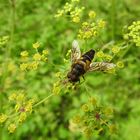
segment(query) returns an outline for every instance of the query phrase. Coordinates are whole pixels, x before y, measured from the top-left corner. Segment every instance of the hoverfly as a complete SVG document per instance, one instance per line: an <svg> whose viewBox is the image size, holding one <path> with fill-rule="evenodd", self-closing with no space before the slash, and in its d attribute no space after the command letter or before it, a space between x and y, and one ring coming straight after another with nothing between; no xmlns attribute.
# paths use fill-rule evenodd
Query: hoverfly
<svg viewBox="0 0 140 140"><path fill-rule="evenodd" d="M80 83L80 77L83 77L86 72L97 71L106 71L114 68L116 65L112 63L104 62L93 62L92 64L93 57L94 59L95 52L96 51L92 49L81 55L81 53L78 42L75 39L72 44L71 57L71 63L72 63L70 72L68 72L67 77L69 82L74 84L75 83L79 81Z"/></svg>

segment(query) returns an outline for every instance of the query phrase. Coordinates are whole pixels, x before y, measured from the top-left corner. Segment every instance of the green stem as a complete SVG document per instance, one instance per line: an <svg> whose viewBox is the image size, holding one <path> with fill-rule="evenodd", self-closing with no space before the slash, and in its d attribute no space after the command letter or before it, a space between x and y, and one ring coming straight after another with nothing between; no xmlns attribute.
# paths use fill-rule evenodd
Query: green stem
<svg viewBox="0 0 140 140"><path fill-rule="evenodd" d="M47 100L54 95L53 93L51 94L39 102L32 107L35 107L41 104Z"/></svg>

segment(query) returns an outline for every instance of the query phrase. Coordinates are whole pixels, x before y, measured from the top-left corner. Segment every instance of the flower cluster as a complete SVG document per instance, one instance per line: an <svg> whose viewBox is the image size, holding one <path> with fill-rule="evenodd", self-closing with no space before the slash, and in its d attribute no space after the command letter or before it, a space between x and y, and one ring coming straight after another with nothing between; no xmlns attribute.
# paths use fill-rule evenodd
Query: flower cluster
<svg viewBox="0 0 140 140"><path fill-rule="evenodd" d="M94 133L102 134L108 128L112 134L113 133L116 131L116 125L111 123L111 120L113 116L113 109L110 107L105 107L99 106L97 101L96 98L92 97L90 97L89 102L85 104L83 104L81 108L82 112L81 115L77 115L72 119L72 123L70 125L73 123L76 125L77 125L78 130L82 131L85 135L89 137Z"/></svg>
<svg viewBox="0 0 140 140"><path fill-rule="evenodd" d="M72 0L70 1L72 2L68 3L69 2L65 3L64 7L60 10L58 10L56 15L54 16L57 18L58 18L65 15L70 17L72 22L77 23L79 23L80 22L82 13L84 9L84 7L79 7L75 5L79 3L79 0Z"/></svg>
<svg viewBox="0 0 140 140"><path fill-rule="evenodd" d="M110 51L106 52L106 53L101 50L96 53L96 57L97 61L101 61L102 63L102 61L107 62L111 62L115 56L119 54L121 50L121 47L117 46L118 45L114 45L112 46L108 46L111 47L107 49ZM115 73L117 67L118 68L120 69L124 67L124 65L123 61L118 61L118 63L117 61L115 65L117 66L115 67L114 68L109 70L109 71L106 72L111 73Z"/></svg>
<svg viewBox="0 0 140 140"><path fill-rule="evenodd" d="M38 49L40 46L41 45L37 42L33 44L33 48L34 48L36 52L37 53L33 54L32 58L29 57L29 52L27 51L22 51L20 55L21 55L21 59L22 63L20 64L20 68L22 71L29 70L36 70L41 62L41 61L45 61L46 62L47 60L48 50L44 50L40 53Z"/></svg>
<svg viewBox="0 0 140 140"><path fill-rule="evenodd" d="M109 54L107 54L102 51L98 51L96 54L96 57L107 62L110 62L112 60L113 56Z"/></svg>
<svg viewBox="0 0 140 140"><path fill-rule="evenodd" d="M77 23L79 23L80 27L79 31L78 29L78 33L77 37L80 39L85 39L83 40L89 39L98 35L100 30L104 27L106 23L105 21L101 19L102 20L96 20L96 15L95 11L89 11L88 15L88 19L87 21L83 21L82 19L83 9L84 11L85 7L79 7L79 4L77 7L76 3L77 5L79 1L73 1L73 0L69 3L67 2L62 9L63 10L58 10L57 14L54 16L57 17L57 18L62 16L65 15L69 16L72 22Z"/></svg>
<svg viewBox="0 0 140 140"><path fill-rule="evenodd" d="M124 35L124 39L128 40L136 44L136 46L139 46L140 48L140 21L135 21L132 23L133 24L129 26L128 29L128 33Z"/></svg>
<svg viewBox="0 0 140 140"><path fill-rule="evenodd" d="M87 21L82 23L80 30L79 28L78 38L82 39L86 40L84 39L89 39L98 35L100 30L103 28L104 28L105 24L105 21L103 20L95 21L97 20L93 21L96 16L96 13L94 11L90 11L89 14L89 20L90 20L92 21Z"/></svg>
<svg viewBox="0 0 140 140"><path fill-rule="evenodd" d="M7 115L5 114L1 114L0 117L0 124L6 123L6 121L8 125L8 129L9 133L13 133L15 131L19 124L23 123L26 119L28 114L31 114L32 112L33 106L35 102L35 99L28 99L25 95L24 91L19 91L12 93L9 97L9 99L8 97L10 104L11 102L12 110L12 114Z"/></svg>

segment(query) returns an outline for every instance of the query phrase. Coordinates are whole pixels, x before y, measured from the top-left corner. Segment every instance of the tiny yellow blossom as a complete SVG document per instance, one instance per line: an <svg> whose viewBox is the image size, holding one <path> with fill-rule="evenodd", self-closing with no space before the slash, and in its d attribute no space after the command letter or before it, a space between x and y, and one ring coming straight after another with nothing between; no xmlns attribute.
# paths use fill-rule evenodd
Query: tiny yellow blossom
<svg viewBox="0 0 140 140"><path fill-rule="evenodd" d="M95 11L90 11L89 14L88 14L91 19L93 19L97 16L96 15Z"/></svg>
<svg viewBox="0 0 140 140"><path fill-rule="evenodd" d="M104 57L106 60L111 61L113 57L111 55L105 54Z"/></svg>
<svg viewBox="0 0 140 140"><path fill-rule="evenodd" d="M1 114L0 117L0 124L5 122L7 120L8 116L5 114Z"/></svg>
<svg viewBox="0 0 140 140"><path fill-rule="evenodd" d="M7 41L11 38L8 36L3 36L2 39L3 41Z"/></svg>
<svg viewBox="0 0 140 140"><path fill-rule="evenodd" d="M115 46L112 48L112 52L115 54L117 54L120 50L120 48L116 46Z"/></svg>
<svg viewBox="0 0 140 140"><path fill-rule="evenodd" d="M38 42L37 42L33 44L33 48L38 49L40 47L40 43Z"/></svg>
<svg viewBox="0 0 140 140"><path fill-rule="evenodd" d="M9 38L9 36L4 36L0 38L0 45L4 45L8 42Z"/></svg>
<svg viewBox="0 0 140 140"><path fill-rule="evenodd" d="M31 70L36 70L38 68L39 62L36 61L32 61L34 62L30 63L28 68Z"/></svg>
<svg viewBox="0 0 140 140"><path fill-rule="evenodd" d="M49 54L48 53L48 50L44 50L41 52L45 55Z"/></svg>
<svg viewBox="0 0 140 140"><path fill-rule="evenodd" d="M70 12L72 8L72 4L71 4L67 2L64 6L65 13L66 12Z"/></svg>
<svg viewBox="0 0 140 140"><path fill-rule="evenodd" d="M62 76L61 72L58 72L54 75L57 77L61 77Z"/></svg>
<svg viewBox="0 0 140 140"><path fill-rule="evenodd" d="M20 93L16 98L17 101L22 102L25 100L25 95L22 93Z"/></svg>
<svg viewBox="0 0 140 140"><path fill-rule="evenodd" d="M89 100L89 101L92 105L96 105L97 104L97 100L93 97L92 96Z"/></svg>
<svg viewBox="0 0 140 140"><path fill-rule="evenodd" d="M48 61L48 57L47 59L46 57L42 59L45 63L46 62Z"/></svg>
<svg viewBox="0 0 140 140"><path fill-rule="evenodd" d="M78 116L75 116L72 120L73 123L78 124L81 122L81 116L77 115Z"/></svg>
<svg viewBox="0 0 140 140"><path fill-rule="evenodd" d="M106 22L102 20L99 20L98 25L99 28L104 28L106 24Z"/></svg>
<svg viewBox="0 0 140 140"><path fill-rule="evenodd" d="M27 104L32 104L33 105L36 101L36 99L34 97L33 99L29 99L27 102Z"/></svg>
<svg viewBox="0 0 140 140"><path fill-rule="evenodd" d="M9 133L13 133L16 129L16 125L13 123L9 125L8 128Z"/></svg>
<svg viewBox="0 0 140 140"><path fill-rule="evenodd" d="M13 72L13 74L16 70L16 65L12 62L11 61L8 65L8 71Z"/></svg>
<svg viewBox="0 0 140 140"><path fill-rule="evenodd" d="M59 94L61 90L60 86L60 82L59 81L53 84L53 89L52 90L53 94L59 95L57 94Z"/></svg>
<svg viewBox="0 0 140 140"><path fill-rule="evenodd" d="M37 61L41 60L41 55L39 53L35 53L37 54L34 54L33 59Z"/></svg>
<svg viewBox="0 0 140 140"><path fill-rule="evenodd" d="M55 14L55 18L59 18L60 17L64 14L64 10L58 10L56 16Z"/></svg>
<svg viewBox="0 0 140 140"><path fill-rule="evenodd" d="M9 101L12 101L16 99L17 95L16 93L12 93L9 97L9 99L8 97Z"/></svg>
<svg viewBox="0 0 140 140"><path fill-rule="evenodd" d="M89 106L87 104L83 104L85 105L82 105L82 109L84 112L88 112L89 110Z"/></svg>
<svg viewBox="0 0 140 140"><path fill-rule="evenodd" d="M63 58L64 63L70 62L68 60L64 58L64 60Z"/></svg>
<svg viewBox="0 0 140 140"><path fill-rule="evenodd" d="M73 22L75 23L79 23L80 21L80 17L78 16L74 16L72 19Z"/></svg>
<svg viewBox="0 0 140 140"><path fill-rule="evenodd" d="M27 105L25 107L25 112L33 113L32 112L32 107L33 107L32 103L27 103Z"/></svg>
<svg viewBox="0 0 140 140"><path fill-rule="evenodd" d="M21 64L20 65L20 69L23 71L27 69L28 65L27 63L23 63Z"/></svg>
<svg viewBox="0 0 140 140"><path fill-rule="evenodd" d="M86 127L83 132L84 133L86 137L90 137L92 134L92 130L88 127Z"/></svg>
<svg viewBox="0 0 140 140"><path fill-rule="evenodd" d="M103 58L105 54L104 55L103 51L100 51L96 53L96 56L100 58Z"/></svg>
<svg viewBox="0 0 140 140"><path fill-rule="evenodd" d="M19 116L18 122L23 123L21 122L25 121L27 116L25 112L22 112Z"/></svg>
<svg viewBox="0 0 140 140"><path fill-rule="evenodd" d="M116 64L118 68L123 68L124 67L124 63L122 61L118 61L117 64Z"/></svg>
<svg viewBox="0 0 140 140"><path fill-rule="evenodd" d="M23 57L27 57L29 53L27 51L23 51L19 54Z"/></svg>

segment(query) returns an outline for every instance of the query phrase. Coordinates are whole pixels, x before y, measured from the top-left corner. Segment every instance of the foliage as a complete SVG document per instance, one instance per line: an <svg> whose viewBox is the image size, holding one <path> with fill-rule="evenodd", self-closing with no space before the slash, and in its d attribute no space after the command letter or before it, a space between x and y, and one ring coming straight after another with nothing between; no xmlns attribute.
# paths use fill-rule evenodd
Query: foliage
<svg viewBox="0 0 140 140"><path fill-rule="evenodd" d="M106 1L102 0L96 1L89 0L87 1L83 0L55 1L49 0L47 1L43 0L39 1L23 0L18 1L12 0L8 2L1 0L0 7L1 11L0 15L1 19L0 24L1 29L0 34L0 124L0 140L38 139L41 140L46 139L55 140L77 139L81 140L92 139L103 140L108 139L117 140L121 138L123 140L128 139L132 139L136 140L140 139L139 131L139 126L140 120L138 115L140 112L139 100L140 82L139 70L140 36L140 20L138 14L140 10L139 6L140 2L137 0L112 0ZM70 60L71 50L71 43L77 38L80 48L83 53L92 48L96 51L94 62L103 62L114 63L116 66L103 72L97 71L85 75L86 80L76 84L65 83L66 76L71 66Z"/></svg>

